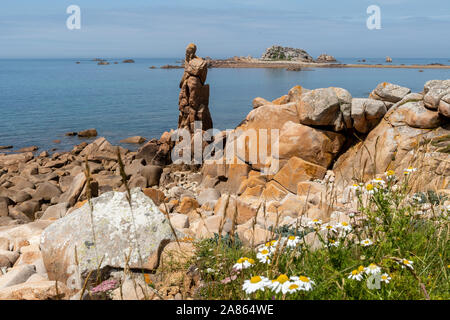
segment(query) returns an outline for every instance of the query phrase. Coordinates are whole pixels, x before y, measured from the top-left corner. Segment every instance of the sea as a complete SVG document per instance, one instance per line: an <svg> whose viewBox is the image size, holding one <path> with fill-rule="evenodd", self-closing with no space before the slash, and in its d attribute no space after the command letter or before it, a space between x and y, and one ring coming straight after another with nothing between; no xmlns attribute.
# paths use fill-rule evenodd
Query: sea
<svg viewBox="0 0 450 320"><path fill-rule="evenodd" d="M159 69L162 65L179 64L181 58L166 58L162 59L134 58L135 63L121 63L125 58L106 58L111 64L101 66L91 59L0 59L0 145L14 145L13 152L23 147L38 146L39 150L68 151L82 141L92 141L74 137L65 137L66 132L96 128L99 134L115 145L125 138L138 135L148 138L158 138L165 131L177 127L179 85L183 69ZM222 130L235 128L252 109L252 100L257 97L273 100L287 93L289 89L297 85L310 89L334 86L345 88L355 97L366 97L379 83L387 81L411 88L413 92L421 92L425 82L432 79L450 79L450 69L423 69L422 73L417 69L310 68L297 72L287 71L283 69L209 69L207 82L210 86L210 108L215 128ZM393 64L425 64L437 63L450 65L450 58L420 59L393 58ZM386 64L384 58L365 58L367 62L359 62L364 58L337 58L342 63ZM121 144L132 150L137 146Z"/></svg>

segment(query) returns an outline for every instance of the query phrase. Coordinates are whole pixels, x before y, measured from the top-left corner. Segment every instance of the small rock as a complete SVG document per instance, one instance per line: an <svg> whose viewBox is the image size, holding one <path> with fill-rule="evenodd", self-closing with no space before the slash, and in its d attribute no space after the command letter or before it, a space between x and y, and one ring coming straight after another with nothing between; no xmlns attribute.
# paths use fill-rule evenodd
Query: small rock
<svg viewBox="0 0 450 320"><path fill-rule="evenodd" d="M61 191L58 187L53 184L49 182L45 182L41 184L40 184L36 190L36 191L33 197L37 200L39 201L43 200L45 201L49 201L54 197L58 197L61 195Z"/></svg>
<svg viewBox="0 0 450 320"><path fill-rule="evenodd" d="M140 174L147 179L147 186L150 187L159 185L160 178L163 171L163 168L160 166L152 165L148 165L141 169Z"/></svg>
<svg viewBox="0 0 450 320"><path fill-rule="evenodd" d="M17 152L21 153L28 152L33 152L39 149L37 146L29 146L31 147L27 147L19 149Z"/></svg>
<svg viewBox="0 0 450 320"><path fill-rule="evenodd" d="M13 268L8 272L0 278L0 289L1 289L23 283L33 274L36 273L35 268L35 266L31 265L21 265L23 266L18 266Z"/></svg>
<svg viewBox="0 0 450 320"><path fill-rule="evenodd" d="M85 131L78 132L78 136L81 137L89 138L92 137L96 137L98 134L96 129L89 129L87 130L83 130Z"/></svg>
<svg viewBox="0 0 450 320"><path fill-rule="evenodd" d="M147 141L147 139L143 137L139 136L133 136L135 137L131 137L121 140L120 143L137 144L141 144Z"/></svg>
<svg viewBox="0 0 450 320"><path fill-rule="evenodd" d="M189 219L187 215L181 214L176 214L178 213L171 215L170 220L171 223L173 227L180 230L185 228L189 228Z"/></svg>
<svg viewBox="0 0 450 320"><path fill-rule="evenodd" d="M5 300L50 300L63 299L69 296L69 290L64 284L64 283L52 281L40 281L38 282L28 282L16 285L11 287L5 288L0 290L0 299Z"/></svg>
<svg viewBox="0 0 450 320"><path fill-rule="evenodd" d="M197 200L200 206L201 206L207 203L214 203L213 206L214 208L215 202L219 199L221 195L219 191L213 188L209 188L200 192L199 197L198 195Z"/></svg>
<svg viewBox="0 0 450 320"><path fill-rule="evenodd" d="M183 197L179 206L177 209L178 212L184 214L186 214L193 210L194 210L200 207L198 202L194 199L189 197Z"/></svg>
<svg viewBox="0 0 450 320"><path fill-rule="evenodd" d="M151 188L145 188L143 191L146 196L147 196L158 206L164 202L165 196L163 192L157 189Z"/></svg>
<svg viewBox="0 0 450 320"><path fill-rule="evenodd" d="M45 210L44 214L39 218L42 220L46 220L59 219L65 216L67 212L70 203L64 202L49 207Z"/></svg>

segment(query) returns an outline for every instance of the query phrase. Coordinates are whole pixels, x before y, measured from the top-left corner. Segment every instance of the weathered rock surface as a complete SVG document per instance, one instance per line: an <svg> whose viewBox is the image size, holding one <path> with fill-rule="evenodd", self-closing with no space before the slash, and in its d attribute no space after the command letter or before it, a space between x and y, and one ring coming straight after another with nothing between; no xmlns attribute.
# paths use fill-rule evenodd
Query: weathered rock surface
<svg viewBox="0 0 450 320"><path fill-rule="evenodd" d="M351 148L338 159L333 169L336 174L336 181L342 188L356 181L366 181L377 174L381 174L388 170L394 170L401 176L404 169L412 165L417 168L419 173L415 174L417 181L421 181L421 186L415 184L414 188L419 189L429 188L433 190L437 189L448 188L450 172L448 165L450 157L446 148L450 143L450 133L449 122L444 120L446 118L438 116L438 110L427 109L424 105L423 94L408 94L400 101L391 107L379 124L370 132L364 141L357 144ZM425 85L425 93L428 87L432 87L434 81Z"/></svg>
<svg viewBox="0 0 450 320"><path fill-rule="evenodd" d="M286 189L293 193L297 193L297 186L299 182L303 181L307 181L317 179L322 179L325 175L327 170L323 167L319 166L296 157L292 157L282 169L272 178Z"/></svg>
<svg viewBox="0 0 450 320"><path fill-rule="evenodd" d="M286 161L293 157L298 157L310 162L320 165L324 167L328 167L336 156L340 151L345 141L345 137L338 133L316 129L311 127L290 121L285 123L280 132L280 136L278 146L275 144L279 151L279 159Z"/></svg>
<svg viewBox="0 0 450 320"><path fill-rule="evenodd" d="M28 282L5 288L0 289L0 299L5 300L62 300L68 298L70 290L62 283L53 281L35 281L33 282Z"/></svg>
<svg viewBox="0 0 450 320"><path fill-rule="evenodd" d="M380 121L382 117L386 114L387 110L385 105L382 101L371 99L355 98L352 100L351 111L351 116L353 120L353 126L358 132L363 133L367 133L375 127Z"/></svg>
<svg viewBox="0 0 450 320"><path fill-rule="evenodd" d="M298 108L299 119L301 124L317 126L332 126L336 132L344 129L344 125L342 113L340 111L340 102L333 88L322 88L313 90L302 95Z"/></svg>
<svg viewBox="0 0 450 320"><path fill-rule="evenodd" d="M36 272L34 266L28 265L24 265L22 266L18 266L12 269L4 275L0 277L0 289L1 289L23 283L33 274Z"/></svg>
<svg viewBox="0 0 450 320"><path fill-rule="evenodd" d="M154 269L161 250L166 243L174 239L168 221L151 200L140 191L136 189L131 194L132 212L125 193L113 192L106 193L92 200L93 209L92 216L93 225L91 225L91 215L89 203L51 225L43 232L40 244L44 261L50 280L66 281L71 275L71 266L75 265L75 248L78 255L79 267L79 274L86 278L88 271L96 270L103 258L100 268L109 267L125 268L126 256L129 255L128 265L132 268Z"/></svg>
<svg viewBox="0 0 450 320"><path fill-rule="evenodd" d="M388 101L389 102L396 103L403 99L407 95L412 92L409 88L403 87L390 83L385 82L379 84L372 92L369 97L376 100Z"/></svg>

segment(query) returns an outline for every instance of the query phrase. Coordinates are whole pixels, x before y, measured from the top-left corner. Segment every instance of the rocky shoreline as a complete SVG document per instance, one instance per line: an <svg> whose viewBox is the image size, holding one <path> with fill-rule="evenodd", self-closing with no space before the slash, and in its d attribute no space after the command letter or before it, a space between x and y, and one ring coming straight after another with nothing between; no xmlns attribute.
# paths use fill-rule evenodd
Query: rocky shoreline
<svg viewBox="0 0 450 320"><path fill-rule="evenodd" d="M253 130L279 130L278 153L250 162L249 157L254 151L247 144L236 153L232 164L219 157L217 162L193 165L172 163L171 152L175 144L170 138L173 132L166 132L158 139L152 139L136 151L114 146L101 136L91 143L81 142L69 152L43 153L37 155L32 152L10 153L0 152L0 270L0 299L91 299L100 289L92 283L85 292L82 284L93 273L103 280L102 285L121 283L120 290L113 286L112 299L170 299L193 298L198 287L205 285L194 265L186 269L171 270L166 262L174 257L185 262L194 255L193 239L213 238L217 234L238 236L244 246L253 247L272 239L274 226L292 226L318 219L331 224L349 220L349 215L356 210L358 205L351 195L352 185L383 176L388 169L401 177L406 167L419 170L410 184L414 190L433 190L450 196L450 80L433 80L426 83L422 92L413 94L410 89L390 83L380 83L367 98L354 98L343 88L329 88L307 89L297 85L285 95L273 101L255 98L248 116L234 131L237 135L221 132L213 141L225 141L227 147ZM208 108L209 87L206 83L206 63L195 55L195 45L187 49L185 73L181 82L179 127L189 129L194 137L193 120L203 121L207 128L213 127ZM318 239L306 237L304 241L313 247ZM139 293L135 290L137 282L148 288ZM277 62L257 62L266 65L282 65ZM136 269L144 269L145 277L141 278ZM141 137L133 137L132 142L142 143ZM98 133L90 130L85 133L95 137ZM277 160L279 167L275 169L270 165ZM269 174L263 174L264 169L269 167ZM450 208L449 200L444 205Z"/></svg>

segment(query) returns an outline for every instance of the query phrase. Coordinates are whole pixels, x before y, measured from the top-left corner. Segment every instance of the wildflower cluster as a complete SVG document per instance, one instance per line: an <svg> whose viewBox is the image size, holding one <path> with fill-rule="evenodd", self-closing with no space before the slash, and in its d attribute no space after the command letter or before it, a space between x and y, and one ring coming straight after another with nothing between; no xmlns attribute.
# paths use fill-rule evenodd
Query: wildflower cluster
<svg viewBox="0 0 450 320"><path fill-rule="evenodd" d="M449 205L441 194L429 192L412 194L409 184L418 170L410 166L397 174L392 170L387 170L383 175L362 183L356 183L350 187L354 195L351 209L322 219L302 216L294 229L272 229L274 239L254 248L226 248L220 259L205 258L205 271L211 263L223 265L222 274L214 274L209 283L204 297L227 299L424 299L429 298L450 299L448 288L448 274L450 267L448 237L450 230L448 222ZM213 248L214 256L218 255L219 246ZM381 284L373 286L371 281Z"/></svg>

